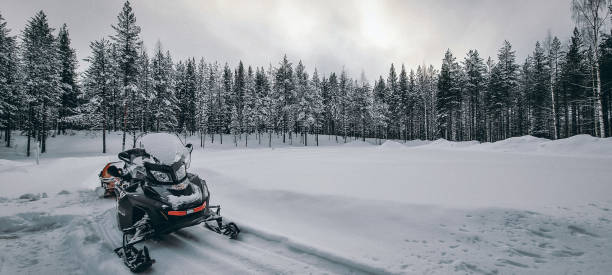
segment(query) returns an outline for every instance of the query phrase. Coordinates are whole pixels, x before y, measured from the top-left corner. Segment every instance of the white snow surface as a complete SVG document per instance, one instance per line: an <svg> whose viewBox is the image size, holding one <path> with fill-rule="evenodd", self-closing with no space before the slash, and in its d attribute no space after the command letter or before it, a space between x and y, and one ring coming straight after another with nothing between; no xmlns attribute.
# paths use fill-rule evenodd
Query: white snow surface
<svg viewBox="0 0 612 275"><path fill-rule="evenodd" d="M223 216L237 223L243 231L238 241L229 240L200 226L194 226L146 243L156 262L150 272L156 274L178 273L213 274L471 274L609 274L612 266L612 140L581 136L553 141L526 136L493 143L434 141L365 141L382 146L369 146L361 140L338 147L334 137L320 137L320 147L281 146L278 137L274 137L274 149L267 149L267 136L263 137L261 146L251 135L248 149L231 144L232 137L226 136L223 145L206 143L206 149L200 149L198 137L189 138L195 147L189 171L207 180L212 197L211 204L221 204ZM42 157L39 165L22 155L23 138L16 137L17 148L0 149L0 248L0 274L130 274L112 250L121 244L121 236L116 226L114 199L98 199L92 190L99 184L97 174L107 161L115 160L120 146L120 134L114 133L109 136L109 154L97 154L100 136L95 133L78 133L73 136L63 136L49 139L49 153Z"/></svg>

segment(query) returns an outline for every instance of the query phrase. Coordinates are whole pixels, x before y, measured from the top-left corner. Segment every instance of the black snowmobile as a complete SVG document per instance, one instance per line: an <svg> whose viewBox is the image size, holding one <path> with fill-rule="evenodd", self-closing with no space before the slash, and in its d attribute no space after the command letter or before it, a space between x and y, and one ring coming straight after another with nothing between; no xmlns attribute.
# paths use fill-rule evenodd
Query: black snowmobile
<svg viewBox="0 0 612 275"><path fill-rule="evenodd" d="M119 169L114 166L108 167L108 173L121 179L121 183L115 186L117 202L117 223L119 228L123 233L123 245L114 250L132 272L139 272L148 269L155 261L150 256L146 245L141 249L135 248L136 244L161 235L171 233L182 228L204 223L207 228L217 233L236 239L240 231L235 223L225 223L220 215L220 206L209 206L210 194L205 181L201 179L196 175L187 172L190 162L192 148L191 144L184 145L178 137L163 133L143 135L137 142L137 148L128 150L120 153L119 157L124 163L123 169Z"/></svg>

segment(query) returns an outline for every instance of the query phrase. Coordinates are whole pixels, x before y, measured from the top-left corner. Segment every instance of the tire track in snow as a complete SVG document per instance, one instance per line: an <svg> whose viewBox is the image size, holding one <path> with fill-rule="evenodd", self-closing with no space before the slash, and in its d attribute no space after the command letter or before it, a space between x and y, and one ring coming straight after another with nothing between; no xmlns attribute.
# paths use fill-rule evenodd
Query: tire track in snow
<svg viewBox="0 0 612 275"><path fill-rule="evenodd" d="M278 274L304 274L392 274L387 271L371 267L346 259L303 245L291 242L285 238L268 234L251 228L245 227L238 240L230 240L225 237L212 232L201 225L195 225L144 243L149 247L152 258L157 260L150 271L165 273L180 271L194 271L226 274L253 273ZM96 224L96 228L102 239L112 247L118 247L121 243L121 236L115 224L114 217L115 210L111 208L93 218ZM117 265L123 265L120 258L115 257Z"/></svg>

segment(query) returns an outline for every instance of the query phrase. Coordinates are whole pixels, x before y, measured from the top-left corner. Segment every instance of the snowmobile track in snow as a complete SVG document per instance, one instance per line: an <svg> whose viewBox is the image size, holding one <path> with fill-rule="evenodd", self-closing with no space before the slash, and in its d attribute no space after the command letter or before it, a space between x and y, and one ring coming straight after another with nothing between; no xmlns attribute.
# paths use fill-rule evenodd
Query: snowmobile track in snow
<svg viewBox="0 0 612 275"><path fill-rule="evenodd" d="M211 232L202 225L196 225L144 243L150 248L151 257L156 260L150 271L166 273L184 270L199 270L214 273L245 274L259 273L274 274L300 273L319 274L392 274L387 271L365 265L306 246L295 243L285 238L258 231L244 226L238 240L231 240ZM105 243L112 247L118 247L121 243L121 235L116 226L115 217L115 209L109 209L94 217L96 230ZM108 254L116 258L117 264L121 264L120 260L109 249Z"/></svg>

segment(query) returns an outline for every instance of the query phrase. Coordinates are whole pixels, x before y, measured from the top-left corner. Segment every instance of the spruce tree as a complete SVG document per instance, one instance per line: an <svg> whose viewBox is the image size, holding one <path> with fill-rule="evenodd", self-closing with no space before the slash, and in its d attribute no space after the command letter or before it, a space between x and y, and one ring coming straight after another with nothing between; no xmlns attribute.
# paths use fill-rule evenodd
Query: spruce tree
<svg viewBox="0 0 612 275"><path fill-rule="evenodd" d="M59 108L59 114L57 126L57 130L65 134L66 127L75 127L68 122L69 117L77 114L77 108L79 104L79 96L80 92L77 83L77 75L76 71L77 67L76 53L71 47L71 38L70 40L68 29L66 24L63 24L59 31L58 38L58 56L60 67L60 79L62 91L61 96L61 100Z"/></svg>
<svg viewBox="0 0 612 275"><path fill-rule="evenodd" d="M112 110L109 105L111 98L111 88L112 70L110 44L108 40L102 39L90 43L91 55L86 59L90 64L85 73L85 77L84 82L87 96L95 111L94 118L99 121L102 131L102 153L106 153L106 134L109 124L108 118L109 114Z"/></svg>
<svg viewBox="0 0 612 275"><path fill-rule="evenodd" d="M10 36L10 30L5 26L7 25L0 13L0 127L4 127L4 135L6 147L11 147L12 130L17 129L18 126L17 121L22 100L19 78L17 45L15 37Z"/></svg>
<svg viewBox="0 0 612 275"><path fill-rule="evenodd" d="M24 79L27 79L24 85L28 105L27 126L28 139L27 146L27 155L30 156L31 137L35 135L41 143L41 151L43 154L46 150L47 131L49 127L50 121L51 110L57 106L60 100L61 88L56 42L55 38L52 33L54 29L48 26L47 18L44 12L40 11L32 18L28 22L22 34L22 56Z"/></svg>
<svg viewBox="0 0 612 275"><path fill-rule="evenodd" d="M438 114L438 123L441 136L448 140L455 140L457 130L455 126L456 122L456 117L460 104L461 98L458 75L458 64L455 58L448 49L443 60L438 81L438 89L436 107Z"/></svg>
<svg viewBox="0 0 612 275"><path fill-rule="evenodd" d="M549 70L544 50L541 46L540 42L537 41L533 55L533 75L534 85L531 98L531 104L533 111L533 121L531 134L537 137L543 137L547 138L550 137L548 129L548 120L550 116L548 113L549 107L549 100L550 91L548 87L550 78Z"/></svg>
<svg viewBox="0 0 612 275"><path fill-rule="evenodd" d="M468 130L468 140L477 140L484 141L484 137L480 135L482 127L481 122L482 121L481 114L481 100L485 87L485 81L484 76L486 72L485 65L477 50L470 50L465 58L463 63L466 77L466 83L465 87L468 100L467 104L468 106L469 119L467 124Z"/></svg>
<svg viewBox="0 0 612 275"><path fill-rule="evenodd" d="M283 142L284 144L286 141L286 133L291 129L292 113L294 107L295 95L292 63L288 61L287 56L284 54L283 59L280 63L275 75L274 88L276 96L275 99L279 105L280 113L280 118L282 122Z"/></svg>
<svg viewBox="0 0 612 275"><path fill-rule="evenodd" d="M139 36L141 29L136 24L136 18L129 1L125 1L122 10L117 17L118 23L112 26L116 33L112 38L116 45L117 53L117 67L120 80L120 86L122 94L122 99L123 103L121 108L122 116L122 121L121 121L123 133L122 140L122 150L125 150L125 146L126 132L135 126L135 117L131 110L134 106L136 100L137 86L138 66L137 62L141 43ZM135 147L135 136L133 145Z"/></svg>

